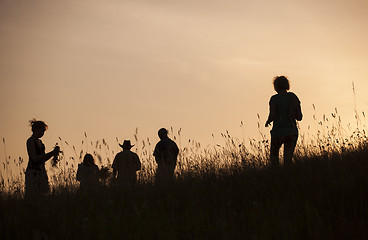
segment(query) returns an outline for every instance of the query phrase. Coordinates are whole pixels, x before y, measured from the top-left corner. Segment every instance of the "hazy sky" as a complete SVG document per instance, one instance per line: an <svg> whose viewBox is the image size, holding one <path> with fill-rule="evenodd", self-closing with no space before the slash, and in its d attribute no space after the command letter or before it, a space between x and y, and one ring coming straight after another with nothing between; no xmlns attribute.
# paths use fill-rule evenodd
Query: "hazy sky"
<svg viewBox="0 0 368 240"><path fill-rule="evenodd" d="M358 109L365 112L368 108L368 2L364 0L278 0L245 0L241 1L191 0L184 1L160 0L153 1L93 0L0 0L0 104L1 114L0 137L6 138L9 155L26 157L25 142L31 133L27 121L34 117L45 121L50 126L44 138L47 149L51 149L59 136L75 145L79 145L85 131L93 139L132 139L137 126L141 138L151 137L153 144L158 140L156 133L160 127L182 128L183 142L190 138L209 144L213 133L217 137L227 129L236 137L241 137L240 121L244 121L246 137L257 137L257 113L261 115L262 126L268 114L268 100L273 93L272 78L276 75L287 75L291 81L291 90L299 96L305 118L301 123L303 130L312 123L312 103L316 105L318 114L330 114L337 106L345 123L354 120L354 97L352 91L352 80L356 85Z"/></svg>

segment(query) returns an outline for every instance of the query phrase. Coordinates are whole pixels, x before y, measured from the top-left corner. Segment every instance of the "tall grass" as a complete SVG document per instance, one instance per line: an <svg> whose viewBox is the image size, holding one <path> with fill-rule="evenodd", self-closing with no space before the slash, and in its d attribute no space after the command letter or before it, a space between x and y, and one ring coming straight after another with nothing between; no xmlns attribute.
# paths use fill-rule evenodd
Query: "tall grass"
<svg viewBox="0 0 368 240"><path fill-rule="evenodd" d="M329 116L323 115L321 119L315 118L316 132L312 134L310 130L300 135L293 166L286 168L269 169L268 164L269 141L267 135L262 132L259 116L259 139L249 139L247 144L244 135L241 139L233 138L228 131L220 134L221 139L213 144L205 147L198 142L191 139L184 143L181 137L181 130L170 129L170 135L181 147L174 181L166 185L155 185L154 178L156 166L152 153L154 146L148 138L140 139L137 129L135 134L136 148L142 163L142 169L139 173L139 184L135 186L114 186L107 180L87 191L79 191L75 176L76 167L86 152L92 153L100 167L109 169L114 156L120 149L115 147L119 141L108 143L105 139L92 141L85 135L79 148L59 137L59 145L64 152L56 168L49 168L50 181L53 187L52 194L34 199L24 199L22 194L24 162L14 161L21 173L18 177L9 171L12 160L5 166L1 176L2 180L0 199L0 239L92 239L120 238L129 239L274 239L368 239L368 147L364 112L357 119L357 128L351 129L343 126L337 109Z"/></svg>

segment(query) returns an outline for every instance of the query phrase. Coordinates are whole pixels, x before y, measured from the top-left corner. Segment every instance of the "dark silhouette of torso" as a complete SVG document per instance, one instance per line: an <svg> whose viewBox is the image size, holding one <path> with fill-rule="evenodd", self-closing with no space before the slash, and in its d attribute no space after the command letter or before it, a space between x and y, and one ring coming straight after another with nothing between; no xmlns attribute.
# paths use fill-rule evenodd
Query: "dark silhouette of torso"
<svg viewBox="0 0 368 240"><path fill-rule="evenodd" d="M117 179L119 182L131 183L135 183L137 180L137 176L136 172L141 169L141 163L137 154L129 150L123 150L116 155L113 164L113 169L115 169L116 170L118 174Z"/></svg>
<svg viewBox="0 0 368 240"><path fill-rule="evenodd" d="M28 162L27 169L30 169L40 171L45 169L45 162L43 161L34 161L29 155L29 160ZM45 153L45 146L40 139L37 139L33 137L31 137L27 140L29 141L33 141L34 143L35 150L38 156L39 155L44 155Z"/></svg>
<svg viewBox="0 0 368 240"><path fill-rule="evenodd" d="M153 155L155 156L156 164L157 162L159 168L163 165L171 165L175 166L177 162L177 158L179 151L178 147L177 147L176 143L169 138L168 137L163 139L162 139L158 142L156 146Z"/></svg>
<svg viewBox="0 0 368 240"><path fill-rule="evenodd" d="M298 134L298 130L296 122L296 119L298 119L298 110L297 106L301 104L298 98L295 94L291 92L286 93L273 95L270 100L270 104L274 108L275 114L273 121L273 127L271 131L271 135L277 137L281 137L290 135L294 134Z"/></svg>

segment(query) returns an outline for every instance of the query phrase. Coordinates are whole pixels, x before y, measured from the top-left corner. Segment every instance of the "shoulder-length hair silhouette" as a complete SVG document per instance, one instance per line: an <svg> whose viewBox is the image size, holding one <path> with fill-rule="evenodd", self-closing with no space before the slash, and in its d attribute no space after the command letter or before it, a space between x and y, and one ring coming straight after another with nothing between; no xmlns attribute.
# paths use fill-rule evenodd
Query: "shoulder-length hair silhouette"
<svg viewBox="0 0 368 240"><path fill-rule="evenodd" d="M280 91L287 90L287 92L290 88L290 84L288 79L284 76L278 76L274 78L273 83L273 84L275 91L279 93Z"/></svg>
<svg viewBox="0 0 368 240"><path fill-rule="evenodd" d="M80 183L80 189L84 189L90 188L97 185L99 181L99 169L97 165L95 164L95 160L91 154L87 153L84 157L83 161L80 165L79 163L76 176L76 178Z"/></svg>

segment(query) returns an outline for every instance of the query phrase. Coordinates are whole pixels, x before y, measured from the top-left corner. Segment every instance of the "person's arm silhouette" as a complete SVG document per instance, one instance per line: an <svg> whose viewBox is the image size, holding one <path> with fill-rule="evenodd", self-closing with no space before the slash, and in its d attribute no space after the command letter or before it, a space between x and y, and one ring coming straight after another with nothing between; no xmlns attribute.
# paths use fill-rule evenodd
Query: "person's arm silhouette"
<svg viewBox="0 0 368 240"><path fill-rule="evenodd" d="M60 149L57 145L54 149L54 150L48 153L44 154L38 154L36 150L36 142L32 139L30 138L27 142L27 149L30 160L31 161L37 164L41 164L45 162L51 158L52 157L56 155L60 152Z"/></svg>
<svg viewBox="0 0 368 240"><path fill-rule="evenodd" d="M300 101L298 105L297 103L296 110L296 114L295 118L297 121L301 121L303 117L301 110L301 108Z"/></svg>
<svg viewBox="0 0 368 240"><path fill-rule="evenodd" d="M265 128L266 127L270 126L271 122L273 122L276 116L276 111L274 103L270 102L270 110L268 118L265 124Z"/></svg>

